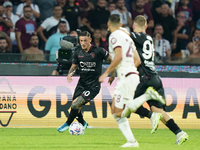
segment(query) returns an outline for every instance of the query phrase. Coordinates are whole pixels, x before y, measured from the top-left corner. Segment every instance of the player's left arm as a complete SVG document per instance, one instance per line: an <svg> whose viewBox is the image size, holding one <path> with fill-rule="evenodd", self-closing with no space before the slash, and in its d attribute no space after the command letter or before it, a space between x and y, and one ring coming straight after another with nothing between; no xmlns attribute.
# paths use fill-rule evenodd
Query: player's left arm
<svg viewBox="0 0 200 150"><path fill-rule="evenodd" d="M104 79L116 68L121 61L122 59L122 48L120 47L116 47L114 51L115 51L115 56L111 63L104 73L99 77L99 82L103 82Z"/></svg>
<svg viewBox="0 0 200 150"><path fill-rule="evenodd" d="M110 82L110 86L111 85L115 78L115 68L111 73L111 75L108 81L109 84ZM109 55L107 59L105 60L108 61L110 64L112 61L112 59L110 55Z"/></svg>

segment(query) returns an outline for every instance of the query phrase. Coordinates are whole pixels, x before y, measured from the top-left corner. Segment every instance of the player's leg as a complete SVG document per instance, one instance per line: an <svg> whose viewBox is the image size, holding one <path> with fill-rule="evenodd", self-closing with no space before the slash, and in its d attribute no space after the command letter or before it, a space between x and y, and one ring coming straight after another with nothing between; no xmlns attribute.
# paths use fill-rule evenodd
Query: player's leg
<svg viewBox="0 0 200 150"><path fill-rule="evenodd" d="M133 98L136 98L144 94L146 90L149 86L151 86L157 89L161 87L162 87L162 83L159 77L159 76L156 75L150 78L145 76L142 77L144 78L141 78L141 81L137 88L135 93L135 97ZM150 111L142 106L141 107L137 109L135 113L148 118L151 120L152 128L151 133L153 133L157 130L159 123L160 120L162 115L159 113L154 112ZM158 94L156 95L162 96L164 98L164 89L162 93L157 92ZM166 101L164 99L162 100ZM162 109L162 104L161 107Z"/></svg>
<svg viewBox="0 0 200 150"><path fill-rule="evenodd" d="M176 139L175 143L176 145L180 145L184 143L187 139L188 141L188 137L187 133L186 133L180 129L178 125L175 122L173 118L162 109L160 108L154 107L156 106L151 106L151 109L152 111L162 113L162 117L161 121L176 135Z"/></svg>
<svg viewBox="0 0 200 150"><path fill-rule="evenodd" d="M74 101L73 101L71 106L71 110L70 112L67 120L64 124L57 128L57 131L62 132L66 131L69 127L70 125L74 120L78 114L82 106L83 105L84 105L86 101L85 100L82 96L77 97Z"/></svg>
<svg viewBox="0 0 200 150"><path fill-rule="evenodd" d="M82 97L87 101L84 103L88 103L89 102L96 97L96 96L99 92L100 90L100 86L98 81L97 83L89 87L85 87L85 88L82 94L81 93ZM88 126L88 124L83 118L82 112L80 110L79 112L76 119L83 125L84 129L84 132L85 130Z"/></svg>
<svg viewBox="0 0 200 150"><path fill-rule="evenodd" d="M120 129L127 141L128 142L121 146L122 147L138 147L139 145L132 133L129 123L126 117L121 117L121 114L125 105L128 101L132 100L133 94L139 82L139 77L136 75L130 75L133 76L129 78L129 77L122 79L118 80L117 85L115 89L112 106L111 107L113 116L117 123ZM134 81L135 83L132 82ZM134 76L136 77L133 77Z"/></svg>
<svg viewBox="0 0 200 150"><path fill-rule="evenodd" d="M114 114L116 113L114 112L119 113L123 111L123 109L116 108L114 105L115 103L115 98L113 98L112 108L113 116L117 123L120 130L126 139L127 141L128 142L121 146L122 147L138 147L139 145L134 136L132 133L131 129L129 125L129 123L126 117L118 117Z"/></svg>
<svg viewBox="0 0 200 150"><path fill-rule="evenodd" d="M162 103L165 104L165 101L161 95L159 95L159 93L151 87L148 87L144 94L142 94L138 97L136 98L127 105L126 106L126 107L122 113L122 117L127 117L127 116L131 114L129 113L136 112L137 109L145 102L149 100L153 99ZM147 88L145 87L147 86L143 86L146 84L141 84L141 82L138 86L138 88L137 88L140 93L139 89L140 90L141 89L142 91ZM145 88L140 88L140 87L144 87ZM148 112L147 109L146 112ZM137 93L137 90L136 91Z"/></svg>

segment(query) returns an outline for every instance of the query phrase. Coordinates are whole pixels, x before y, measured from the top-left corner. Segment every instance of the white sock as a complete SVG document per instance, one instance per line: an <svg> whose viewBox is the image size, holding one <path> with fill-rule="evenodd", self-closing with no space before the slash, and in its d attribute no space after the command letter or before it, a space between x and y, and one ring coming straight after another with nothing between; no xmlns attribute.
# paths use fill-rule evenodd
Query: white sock
<svg viewBox="0 0 200 150"><path fill-rule="evenodd" d="M132 111L130 112L135 112L143 103L151 99L150 95L148 94L144 94L136 98L130 102L126 104L126 106L121 115L121 117L127 117L127 115L131 114L128 112Z"/></svg>
<svg viewBox="0 0 200 150"><path fill-rule="evenodd" d="M129 123L127 119L128 118L123 117L123 118L116 117L116 116L114 113L113 116L117 122L117 123L119 127L119 128L123 134L124 136L127 140L127 142L135 142L136 140L133 135L129 125Z"/></svg>

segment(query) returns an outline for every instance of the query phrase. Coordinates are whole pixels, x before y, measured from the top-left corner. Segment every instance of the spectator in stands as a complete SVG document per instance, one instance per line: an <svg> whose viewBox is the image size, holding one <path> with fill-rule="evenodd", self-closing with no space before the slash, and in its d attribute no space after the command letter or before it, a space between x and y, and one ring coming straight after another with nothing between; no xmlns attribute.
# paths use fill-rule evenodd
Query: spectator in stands
<svg viewBox="0 0 200 150"><path fill-rule="evenodd" d="M12 47L12 41L8 35L6 33L2 31L0 31L0 37L6 38L8 44L7 49L7 51L10 51Z"/></svg>
<svg viewBox="0 0 200 150"><path fill-rule="evenodd" d="M180 0L172 0L171 3L171 8L173 12L173 16L175 17L175 13L177 8L178 8L178 2L179 4Z"/></svg>
<svg viewBox="0 0 200 150"><path fill-rule="evenodd" d="M57 0L34 0L34 1L33 3L37 5L38 5L40 12L40 17L37 19L39 19L38 21L38 25L39 25L47 18L53 16L53 11L52 11L54 8L55 5L56 7L57 3L58 5Z"/></svg>
<svg viewBox="0 0 200 150"><path fill-rule="evenodd" d="M189 50L191 55L194 54L199 51L200 41L200 29L195 29L194 34L192 38L192 42L188 43L187 48L188 46L188 50Z"/></svg>
<svg viewBox="0 0 200 150"><path fill-rule="evenodd" d="M34 35L31 35L30 41L30 45L31 45L29 48L25 49L23 53L22 54L21 60L26 61L44 61L45 59L44 55L43 50L38 49L39 40L37 35L36 34L32 34Z"/></svg>
<svg viewBox="0 0 200 150"><path fill-rule="evenodd" d="M107 50L108 50L108 43L107 42L102 40L101 37L101 30L99 29L94 29L92 40L91 44L97 46L97 47L101 47Z"/></svg>
<svg viewBox="0 0 200 150"><path fill-rule="evenodd" d="M95 9L95 7L92 2L89 1L91 0L76 0L77 5L79 6L80 10L81 14L80 12L81 19L86 18L88 16L88 12Z"/></svg>
<svg viewBox="0 0 200 150"><path fill-rule="evenodd" d="M26 0L25 3L23 3L19 4L16 11L16 15L18 15L21 19L24 15L23 10L24 6L30 6L32 8L31 17L30 18L35 21L37 20L35 19L40 17L40 12L39 7L35 4L32 3L32 0Z"/></svg>
<svg viewBox="0 0 200 150"><path fill-rule="evenodd" d="M154 0L152 5L152 9L153 19L154 17L154 20L157 15L157 12L159 15L162 11L162 8L161 8L163 4L167 4L169 6L168 10L168 14L173 16L174 13L172 9L171 8L171 3L167 0Z"/></svg>
<svg viewBox="0 0 200 150"><path fill-rule="evenodd" d="M144 6L145 6L145 1L143 0L136 0L135 7L136 9L131 12L132 14L132 19L134 20L136 16L141 15L142 15L146 18L147 22L147 31L146 29L147 34L152 35L152 30L154 26L154 22L153 17L151 11L147 11Z"/></svg>
<svg viewBox="0 0 200 150"><path fill-rule="evenodd" d="M13 13L16 14L16 10L19 4L23 2L23 4L25 0L9 0L13 5Z"/></svg>
<svg viewBox="0 0 200 150"><path fill-rule="evenodd" d="M181 6L178 7L176 11L176 15L177 14L181 11L184 11L186 14L186 25L189 26L191 21L192 21L193 14L191 9L189 6L188 8L189 0L181 0Z"/></svg>
<svg viewBox="0 0 200 150"><path fill-rule="evenodd" d="M4 8L2 4L0 4L0 31L2 31L8 34L9 36L10 34L10 28L13 28L13 24L12 21L7 17L2 16L4 15Z"/></svg>
<svg viewBox="0 0 200 150"><path fill-rule="evenodd" d="M62 16L68 21L70 26L70 30L73 30L71 31L78 29L81 25L81 21L80 12L79 5L78 7L75 3L75 0L69 0L67 4L63 7L63 12Z"/></svg>
<svg viewBox="0 0 200 150"><path fill-rule="evenodd" d="M86 28L89 32L93 32L95 28L101 28L99 27L103 24L107 24L109 16L110 16L110 12L107 10L106 9L106 1L104 0L98 0L97 7L93 10L90 11L87 17L82 19L82 23Z"/></svg>
<svg viewBox="0 0 200 150"><path fill-rule="evenodd" d="M108 4L108 8L106 9L108 9L110 13L116 9L116 4L113 2L112 2Z"/></svg>
<svg viewBox="0 0 200 150"><path fill-rule="evenodd" d="M164 57L170 57L171 53L171 47L169 41L163 38L162 36L164 32L162 25L158 24L155 25L154 34L154 41L155 51L157 55L157 56Z"/></svg>
<svg viewBox="0 0 200 150"><path fill-rule="evenodd" d="M199 38L198 41L195 41L199 43L196 48L195 52L188 57L193 59L189 59L190 61L188 62L192 63L190 62L194 63L198 63L199 64L200 63L200 59L196 59L199 58L200 58L200 42Z"/></svg>
<svg viewBox="0 0 200 150"><path fill-rule="evenodd" d="M50 36L46 43L45 48L45 52L46 54L50 54L50 59L51 61L55 61L56 59L56 55L55 57L56 52L56 50L57 52L60 47L60 44L59 43L61 39L65 36L67 36L68 31L67 30L67 23L64 21L60 21L58 24L59 33L56 33Z"/></svg>
<svg viewBox="0 0 200 150"><path fill-rule="evenodd" d="M175 31L177 33L177 37L176 50L175 48L172 52L172 56L175 57L182 57L182 53L187 53L186 51L186 47L189 41L190 31L189 25L188 27L186 24L186 12L184 11L182 11L178 13L176 19L177 17L177 27Z"/></svg>
<svg viewBox="0 0 200 150"><path fill-rule="evenodd" d="M23 53L24 49L26 49L30 47L31 46L30 43L30 39L32 34L36 32L37 28L36 26L36 22L31 19L31 16L32 10L30 6L24 6L23 10L24 16L24 17L20 19L16 22L15 29L16 39L19 51L17 52Z"/></svg>
<svg viewBox="0 0 200 150"><path fill-rule="evenodd" d="M10 53L10 51L7 51L8 43L6 38L4 37L0 37L0 53Z"/></svg>
<svg viewBox="0 0 200 150"><path fill-rule="evenodd" d="M153 1L151 0L144 0L144 7L145 11L151 11L151 6L150 1ZM136 8L136 0L132 0L131 4L132 10L131 12L135 10Z"/></svg>
<svg viewBox="0 0 200 150"><path fill-rule="evenodd" d="M63 9L67 2L66 0L59 0L59 3L58 4L62 7L63 11L65 9Z"/></svg>
<svg viewBox="0 0 200 150"><path fill-rule="evenodd" d="M162 4L161 9L161 13L157 13L155 17L154 16L154 20L155 24L160 24L162 25L164 30L163 37L169 41L171 43L173 43L173 45L172 49L175 49L176 47L176 31L175 33L176 27L176 22L173 16L169 15L169 8L168 4Z"/></svg>
<svg viewBox="0 0 200 150"><path fill-rule="evenodd" d="M69 24L67 20L63 18L61 18L62 14L62 9L60 5L55 5L57 6L54 6L53 12L53 16L50 17L44 20L44 21L38 29L37 32L41 38L42 38L45 43L46 43L47 39L53 34L57 32L59 32L58 29L58 24L60 20L63 21L65 21L67 26L67 32L71 31L70 30ZM44 30L44 34L43 32Z"/></svg>
<svg viewBox="0 0 200 150"><path fill-rule="evenodd" d="M101 33L101 37L102 41L108 42L108 28L106 24L102 24L100 27Z"/></svg>
<svg viewBox="0 0 200 150"><path fill-rule="evenodd" d="M13 43L12 51L15 52L17 49L17 45L15 36L15 32L14 30L16 22L20 19L19 16L18 16L14 14L13 13L13 6L11 2L7 1L6 0L3 4L3 6L5 9L5 15L4 13L5 17L11 18L9 19L11 20L13 24L13 28L10 28L10 37Z"/></svg>
<svg viewBox="0 0 200 150"><path fill-rule="evenodd" d="M5 7L5 12L4 16L10 18L11 22L12 20L13 26L14 27L16 23L16 22L20 19L19 16L18 16L14 14L13 13L13 6L11 2L9 1L5 1L3 4L4 9Z"/></svg>
<svg viewBox="0 0 200 150"><path fill-rule="evenodd" d="M132 17L130 11L129 13L127 9L126 9L124 0L117 0L116 7L118 8L116 9L110 13L112 14L116 14L120 15L120 16L122 23L122 27L126 28L130 33L130 28L132 25Z"/></svg>
<svg viewBox="0 0 200 150"><path fill-rule="evenodd" d="M200 20L200 0L191 0L192 4L193 18L194 23L196 23L199 18Z"/></svg>

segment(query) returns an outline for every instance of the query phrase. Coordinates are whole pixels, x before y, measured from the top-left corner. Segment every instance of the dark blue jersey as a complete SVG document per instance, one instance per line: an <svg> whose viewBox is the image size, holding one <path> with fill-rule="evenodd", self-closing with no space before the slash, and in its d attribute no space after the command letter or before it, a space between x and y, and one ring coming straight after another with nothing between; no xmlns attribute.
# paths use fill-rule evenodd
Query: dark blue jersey
<svg viewBox="0 0 200 150"><path fill-rule="evenodd" d="M144 75L151 76L153 74L157 74L156 69L155 71L154 56L154 50L153 39L148 35L143 33L139 33L131 32L131 37L135 43L135 45L141 60L141 64L138 68L138 69L140 76Z"/></svg>
<svg viewBox="0 0 200 150"><path fill-rule="evenodd" d="M105 60L108 58L109 54L105 49L99 47L93 46L91 46L90 50L87 52L83 51L81 47L75 51L73 57L72 62L73 64L77 64L79 69L80 75L79 83L84 86L91 86L94 84L100 84L98 80L100 75L101 75L102 70L102 66L103 60Z"/></svg>

